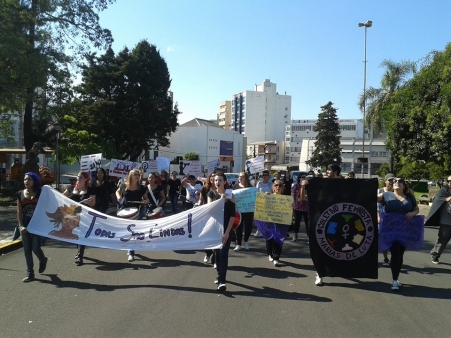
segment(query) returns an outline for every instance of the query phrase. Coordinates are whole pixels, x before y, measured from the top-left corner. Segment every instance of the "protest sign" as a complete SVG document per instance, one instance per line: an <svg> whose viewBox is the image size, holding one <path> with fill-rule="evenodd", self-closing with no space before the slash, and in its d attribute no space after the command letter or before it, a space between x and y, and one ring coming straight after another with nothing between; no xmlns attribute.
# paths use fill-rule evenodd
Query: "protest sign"
<svg viewBox="0 0 451 338"><path fill-rule="evenodd" d="M207 174L213 173L216 168L220 168L220 160L218 159L214 160L213 160L207 163Z"/></svg>
<svg viewBox="0 0 451 338"><path fill-rule="evenodd" d="M146 160L148 161L143 161L141 164L141 168L144 175L147 176L151 173L157 173L158 171L157 161L155 160Z"/></svg>
<svg viewBox="0 0 451 338"><path fill-rule="evenodd" d="M379 230L380 249L383 251L389 249L394 241L398 242L408 249L415 250L419 250L422 248L424 236L424 215L417 215L408 221L405 214L391 213L381 213L381 220Z"/></svg>
<svg viewBox="0 0 451 338"><path fill-rule="evenodd" d="M80 171L86 172L89 173L96 170L101 167L102 154L100 152L99 154L83 155L80 160Z"/></svg>
<svg viewBox="0 0 451 338"><path fill-rule="evenodd" d="M158 170L158 172L162 172L160 171L164 170L168 172L169 172L170 164L171 159L170 158L162 157L157 157L156 159Z"/></svg>
<svg viewBox="0 0 451 338"><path fill-rule="evenodd" d="M103 248L122 250L157 251L180 250L199 250L220 248L223 231L224 215L224 199L219 200L178 214L153 220L136 220L120 218L100 213L93 209L73 201L51 188L44 186L32 219L27 229L30 233L75 244Z"/></svg>
<svg viewBox="0 0 451 338"><path fill-rule="evenodd" d="M376 212L378 180L374 179L365 180L361 179L350 180L326 178L312 178L306 186L307 190L310 217L309 238L310 253L316 270L320 277L369 278L378 278L378 266L377 223Z"/></svg>
<svg viewBox="0 0 451 338"><path fill-rule="evenodd" d="M256 195L258 190L254 187L250 187L252 188L248 188L233 190L233 193L235 197L235 207L237 211L242 212L254 212L255 208Z"/></svg>
<svg viewBox="0 0 451 338"><path fill-rule="evenodd" d="M292 205L293 201L291 196L271 194L267 195L266 193L257 192L256 197L254 219L263 221L289 225L292 221Z"/></svg>
<svg viewBox="0 0 451 338"><path fill-rule="evenodd" d="M109 174L111 176L119 177L123 178L127 177L130 170L139 168L138 167L138 163L136 162L129 161L125 160L112 159L110 163Z"/></svg>
<svg viewBox="0 0 451 338"><path fill-rule="evenodd" d="M201 172L202 174L200 161L184 161L184 160L179 162L179 175L183 175L185 176L192 175L197 176L201 174Z"/></svg>
<svg viewBox="0 0 451 338"><path fill-rule="evenodd" d="M246 160L245 165L246 163L246 169L249 170L250 174L254 174L262 171L265 170L264 163L264 156L260 156Z"/></svg>

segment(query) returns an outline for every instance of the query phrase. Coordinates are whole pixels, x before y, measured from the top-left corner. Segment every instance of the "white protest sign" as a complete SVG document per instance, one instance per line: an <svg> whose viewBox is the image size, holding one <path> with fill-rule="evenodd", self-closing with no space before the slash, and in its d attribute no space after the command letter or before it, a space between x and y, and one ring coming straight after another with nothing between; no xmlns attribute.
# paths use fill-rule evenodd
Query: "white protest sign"
<svg viewBox="0 0 451 338"><path fill-rule="evenodd" d="M250 174L254 174L262 171L265 170L264 163L264 156L260 156L246 160L245 165L246 163L246 169L249 169Z"/></svg>
<svg viewBox="0 0 451 338"><path fill-rule="evenodd" d="M139 168L138 167L138 163L137 162L127 161L128 160L111 159L109 171L109 175L111 176L120 177L127 177L130 170Z"/></svg>
<svg viewBox="0 0 451 338"><path fill-rule="evenodd" d="M214 160L213 160L207 163L207 174L208 174L212 173L215 169L220 168L220 160L218 159Z"/></svg>
<svg viewBox="0 0 451 338"><path fill-rule="evenodd" d="M186 175L184 176L192 175L197 176L201 174L201 172L202 174L200 161L196 160L191 161L187 161L181 160L179 163L179 175Z"/></svg>
<svg viewBox="0 0 451 338"><path fill-rule="evenodd" d="M162 172L160 171L164 170L168 172L170 169L169 170L170 164L170 158L161 157L157 157L156 159L158 170L158 172Z"/></svg>
<svg viewBox="0 0 451 338"><path fill-rule="evenodd" d="M86 246L122 250L159 251L216 249L221 247L221 240L223 232L224 199L219 200L178 214L153 220L135 220L115 217L101 213L84 205L74 202L55 190L45 186L42 190L41 196L34 212L33 218L27 228L30 233L70 243Z"/></svg>
<svg viewBox="0 0 451 338"><path fill-rule="evenodd" d="M80 160L80 171L87 172L93 171L101 167L102 154L100 152L99 154L83 155Z"/></svg>
<svg viewBox="0 0 451 338"><path fill-rule="evenodd" d="M150 173L154 173L158 172L158 170L157 161L153 160L149 160L147 161L143 161L141 164L141 168L144 175L148 175Z"/></svg>

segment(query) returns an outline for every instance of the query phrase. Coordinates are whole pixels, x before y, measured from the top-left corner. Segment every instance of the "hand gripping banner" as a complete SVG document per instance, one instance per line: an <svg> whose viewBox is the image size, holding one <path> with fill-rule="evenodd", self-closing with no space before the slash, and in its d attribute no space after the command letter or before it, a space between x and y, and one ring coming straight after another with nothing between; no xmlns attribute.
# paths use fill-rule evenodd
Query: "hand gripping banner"
<svg viewBox="0 0 451 338"><path fill-rule="evenodd" d="M54 190L48 187L44 186L32 219L26 230L31 233L46 237L71 243L103 248L122 250L157 251L186 250L199 250L220 248L223 231L224 215L224 199L219 200L172 216L151 220L141 220L123 219L100 213L93 209L75 202Z"/></svg>

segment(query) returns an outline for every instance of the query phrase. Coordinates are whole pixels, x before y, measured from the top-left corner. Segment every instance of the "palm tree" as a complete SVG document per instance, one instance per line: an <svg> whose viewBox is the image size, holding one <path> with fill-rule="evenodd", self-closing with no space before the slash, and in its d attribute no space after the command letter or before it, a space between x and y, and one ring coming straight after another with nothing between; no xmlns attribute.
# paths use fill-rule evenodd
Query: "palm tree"
<svg viewBox="0 0 451 338"><path fill-rule="evenodd" d="M384 127L384 123L382 119L382 111L392 95L395 92L403 85L410 75L416 73L416 63L409 61L401 61L399 64L390 60L383 60L379 66L386 68L381 80L381 88L375 88L370 86L366 91L360 95L358 104L359 108L362 112L365 104L366 118L365 124L372 127L377 132L381 131Z"/></svg>

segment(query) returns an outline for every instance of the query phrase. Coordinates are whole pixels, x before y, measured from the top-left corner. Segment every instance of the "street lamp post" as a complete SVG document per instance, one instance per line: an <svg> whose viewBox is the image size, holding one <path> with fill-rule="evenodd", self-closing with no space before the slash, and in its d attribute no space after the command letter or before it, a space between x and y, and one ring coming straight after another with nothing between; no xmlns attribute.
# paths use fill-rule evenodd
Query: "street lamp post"
<svg viewBox="0 0 451 338"><path fill-rule="evenodd" d="M365 29L364 40L364 76L363 97L363 102L364 100L363 109L363 128L362 149L361 166L361 170L362 178L364 178L364 166L367 160L365 157L364 151L365 147L365 137L366 103L366 66L367 62L366 57L366 50L367 32L367 28L372 27L372 21L368 21L365 23L358 23L358 27L364 27Z"/></svg>
<svg viewBox="0 0 451 338"><path fill-rule="evenodd" d="M60 180L60 171L59 152L59 141L60 133L62 129L62 127L60 123L57 122L53 124L53 129L57 132L56 147L56 173L57 185L57 189L59 192Z"/></svg>

